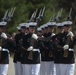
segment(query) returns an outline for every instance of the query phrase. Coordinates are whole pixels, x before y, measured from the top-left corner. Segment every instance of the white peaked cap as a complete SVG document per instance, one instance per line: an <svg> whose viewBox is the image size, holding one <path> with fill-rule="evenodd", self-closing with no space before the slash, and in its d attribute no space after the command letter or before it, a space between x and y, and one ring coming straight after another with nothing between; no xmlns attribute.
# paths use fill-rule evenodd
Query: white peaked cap
<svg viewBox="0 0 76 75"><path fill-rule="evenodd" d="M44 25L41 25L40 27L41 29L44 28Z"/></svg>
<svg viewBox="0 0 76 75"><path fill-rule="evenodd" d="M20 27L25 26L25 28L27 24L28 26L28 23L20 23L19 25Z"/></svg>
<svg viewBox="0 0 76 75"><path fill-rule="evenodd" d="M6 26L7 22L2 21L1 23L0 21L0 26Z"/></svg>
<svg viewBox="0 0 76 75"><path fill-rule="evenodd" d="M38 30L36 31L41 31L41 27L40 27L36 29Z"/></svg>
<svg viewBox="0 0 76 75"><path fill-rule="evenodd" d="M25 28L29 28L29 24L25 25L27 27Z"/></svg>
<svg viewBox="0 0 76 75"><path fill-rule="evenodd" d="M62 23L56 23L56 25L60 27L64 26L64 24Z"/></svg>
<svg viewBox="0 0 76 75"><path fill-rule="evenodd" d="M45 25L44 23L43 28L48 27L46 23Z"/></svg>
<svg viewBox="0 0 76 75"><path fill-rule="evenodd" d="M63 25L69 25L67 26L72 25L72 21L65 21L64 20Z"/></svg>
<svg viewBox="0 0 76 75"><path fill-rule="evenodd" d="M17 30L20 30L22 28L19 26L15 28L19 29Z"/></svg>
<svg viewBox="0 0 76 75"><path fill-rule="evenodd" d="M36 26L38 24L35 22L31 22L27 24L29 24L29 26Z"/></svg>
<svg viewBox="0 0 76 75"><path fill-rule="evenodd" d="M48 27L47 22L44 26L44 27Z"/></svg>
<svg viewBox="0 0 76 75"><path fill-rule="evenodd" d="M56 22L48 22L47 25L50 26L55 26L56 24Z"/></svg>

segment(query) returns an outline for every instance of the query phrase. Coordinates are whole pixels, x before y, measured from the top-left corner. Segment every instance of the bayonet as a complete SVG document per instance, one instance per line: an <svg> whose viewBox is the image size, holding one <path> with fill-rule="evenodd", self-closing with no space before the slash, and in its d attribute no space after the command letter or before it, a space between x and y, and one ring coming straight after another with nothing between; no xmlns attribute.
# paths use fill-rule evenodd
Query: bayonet
<svg viewBox="0 0 76 75"><path fill-rule="evenodd" d="M55 19L57 22L59 17L60 11L60 10L59 10Z"/></svg>
<svg viewBox="0 0 76 75"><path fill-rule="evenodd" d="M13 18L14 13L16 9L16 7L14 7L11 15Z"/></svg>
<svg viewBox="0 0 76 75"><path fill-rule="evenodd" d="M45 15L44 14L45 8L44 6L41 16Z"/></svg>
<svg viewBox="0 0 76 75"><path fill-rule="evenodd" d="M7 21L11 21L11 11L8 12Z"/></svg>
<svg viewBox="0 0 76 75"><path fill-rule="evenodd" d="M36 17L38 9L37 8L34 14L34 19Z"/></svg>
<svg viewBox="0 0 76 75"><path fill-rule="evenodd" d="M29 21L30 23L32 21L34 16L34 11Z"/></svg>
<svg viewBox="0 0 76 75"><path fill-rule="evenodd" d="M72 12L72 8L71 8L69 13L69 17L70 17Z"/></svg>
<svg viewBox="0 0 76 75"><path fill-rule="evenodd" d="M2 17L3 22L5 20L7 20L8 9L5 13L3 19Z"/></svg>
<svg viewBox="0 0 76 75"><path fill-rule="evenodd" d="M56 20L55 19L55 13L52 18L52 21Z"/></svg>
<svg viewBox="0 0 76 75"><path fill-rule="evenodd" d="M37 24L41 19L41 17L42 9L41 9L37 18L36 19Z"/></svg>
<svg viewBox="0 0 76 75"><path fill-rule="evenodd" d="M63 9L62 7L59 14L59 17L61 17Z"/></svg>
<svg viewBox="0 0 76 75"><path fill-rule="evenodd" d="M12 6L10 13L10 17L12 17L13 8Z"/></svg>
<svg viewBox="0 0 76 75"><path fill-rule="evenodd" d="M67 18L67 20L70 20L71 18L72 8L70 8L70 10L69 14Z"/></svg>
<svg viewBox="0 0 76 75"><path fill-rule="evenodd" d="M39 13L39 16L37 17L41 17L42 12L42 8Z"/></svg>

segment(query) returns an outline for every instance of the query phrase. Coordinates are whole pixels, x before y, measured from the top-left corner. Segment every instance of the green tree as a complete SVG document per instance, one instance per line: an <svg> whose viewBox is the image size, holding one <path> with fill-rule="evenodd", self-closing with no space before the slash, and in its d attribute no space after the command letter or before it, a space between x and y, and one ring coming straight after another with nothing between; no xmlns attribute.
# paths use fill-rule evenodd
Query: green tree
<svg viewBox="0 0 76 75"><path fill-rule="evenodd" d="M75 11L76 12L75 6L76 4L75 5L74 0L0 0L0 21L2 19L6 10L10 10L12 7L16 7L16 10L12 19L11 22L8 23L7 28L7 32L12 33L14 31L16 31L16 27L21 23L24 22L28 22L28 21L30 18L33 12L37 9L38 9L38 13L39 12L41 8L46 7L46 8L42 22L39 24L41 25L49 21L50 17L55 14L56 16L57 14L57 13L63 6L64 10L62 15L64 19L65 15L67 15L68 14L70 7L74 7L73 8ZM67 14L65 14L66 12Z"/></svg>

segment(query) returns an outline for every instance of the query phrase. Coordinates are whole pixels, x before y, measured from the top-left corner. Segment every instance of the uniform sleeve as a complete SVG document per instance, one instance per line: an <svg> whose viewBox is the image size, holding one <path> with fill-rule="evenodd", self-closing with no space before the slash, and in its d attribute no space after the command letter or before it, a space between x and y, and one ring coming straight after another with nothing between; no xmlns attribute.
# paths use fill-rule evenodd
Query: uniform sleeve
<svg viewBox="0 0 76 75"><path fill-rule="evenodd" d="M15 52L16 50L15 51L16 44L14 39L8 39L8 48L10 52Z"/></svg>

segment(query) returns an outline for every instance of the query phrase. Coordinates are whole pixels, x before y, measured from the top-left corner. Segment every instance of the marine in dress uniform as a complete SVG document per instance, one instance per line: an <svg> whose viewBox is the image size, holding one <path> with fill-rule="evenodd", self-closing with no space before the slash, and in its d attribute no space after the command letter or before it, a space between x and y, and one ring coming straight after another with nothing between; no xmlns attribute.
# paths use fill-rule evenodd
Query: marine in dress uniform
<svg viewBox="0 0 76 75"><path fill-rule="evenodd" d="M3 21L4 22L0 22L0 75L7 75L8 68L9 64L9 51L12 51L14 49L14 45L13 41L8 38L6 34L6 32L5 34L3 30L5 30L2 28L6 27L6 25L7 23Z"/></svg>
<svg viewBox="0 0 76 75"><path fill-rule="evenodd" d="M6 75L8 70L9 58L8 60L9 54L8 56L8 51L7 49L4 50L7 50L7 51L2 51L2 41L0 41L1 45L0 46L0 75ZM3 38L1 37L2 31L2 27L6 25L6 22L0 22L0 37ZM5 34L5 38L3 39L7 39L7 37L5 33L3 34ZM5 56L4 57L4 55L5 55Z"/></svg>
<svg viewBox="0 0 76 75"><path fill-rule="evenodd" d="M74 75L75 64L74 51L73 46L74 48L74 40L73 39L74 35L72 31L71 32L71 28L72 22L70 21L65 21L63 22L64 26L64 32L65 36L63 37L65 37L65 41L63 47L64 50L63 55L62 61L63 60L60 70L61 68L61 75Z"/></svg>
<svg viewBox="0 0 76 75"><path fill-rule="evenodd" d="M18 75L22 75L22 66L21 62L22 58L22 52L23 48L22 50L23 42L23 36L25 35L25 31L26 27L25 28L25 23L23 23L19 24L19 25L21 29L21 32L17 34L16 34L15 38L16 46L16 50L14 56L14 60L15 70L15 74Z"/></svg>
<svg viewBox="0 0 76 75"><path fill-rule="evenodd" d="M15 75L18 75L18 71L17 67L18 69L17 64L17 57L16 59L17 52L15 50L14 55L14 57L13 62L14 60L14 65L15 69L14 67L15 71ZM17 32L15 36L13 38L15 41L15 37L16 35L21 33L21 27L19 25L17 28Z"/></svg>
<svg viewBox="0 0 76 75"><path fill-rule="evenodd" d="M41 70L41 75L55 75L54 71L55 73L54 60L52 46L52 41L53 43L52 38L55 34L54 33L53 34L56 23L54 22L49 22L44 26L48 26L44 28L46 28L46 30L43 35L44 37L45 39L46 37L46 41L43 43L44 45L41 49L41 68L40 72ZM48 30L48 31L47 32L47 30ZM45 33L46 32L48 33Z"/></svg>
<svg viewBox="0 0 76 75"><path fill-rule="evenodd" d="M23 43L24 47L26 50L23 57L23 62L22 63L24 64L23 73L25 75L40 75L40 53L38 41L38 37L37 34L35 34L36 27L37 23L33 22L31 22L27 25L29 25L29 33L24 36Z"/></svg>
<svg viewBox="0 0 76 75"><path fill-rule="evenodd" d="M71 21L64 21L63 24L64 25L64 33L61 34L61 36L59 35L57 38L60 36L59 42L58 45L59 45L60 42L60 46L56 46L59 47L55 55L55 60L54 61L56 64L59 64L57 68L57 65L56 65L56 73L57 73L57 75L74 75L74 67L75 67L75 64L74 64L74 49L73 49L73 46L74 46L74 41L73 41L74 34L72 33L72 31L71 31L71 25L72 25L72 22ZM60 50L59 48L61 48ZM68 39L69 39L69 40ZM58 41L58 40L57 41ZM59 54L58 54L59 53ZM57 58L56 57L57 57ZM57 59L57 60L56 60ZM58 69L59 68L59 69ZM59 71L60 70L60 71Z"/></svg>
<svg viewBox="0 0 76 75"><path fill-rule="evenodd" d="M56 75L62 75L60 73L61 69L60 71L60 66L62 63L63 51L63 47L62 46L64 39L63 37L65 36L64 33L64 27L63 23L58 23L56 24L58 28L58 34L57 34L53 37L54 43L54 49L55 47L54 56L54 62L56 69Z"/></svg>

